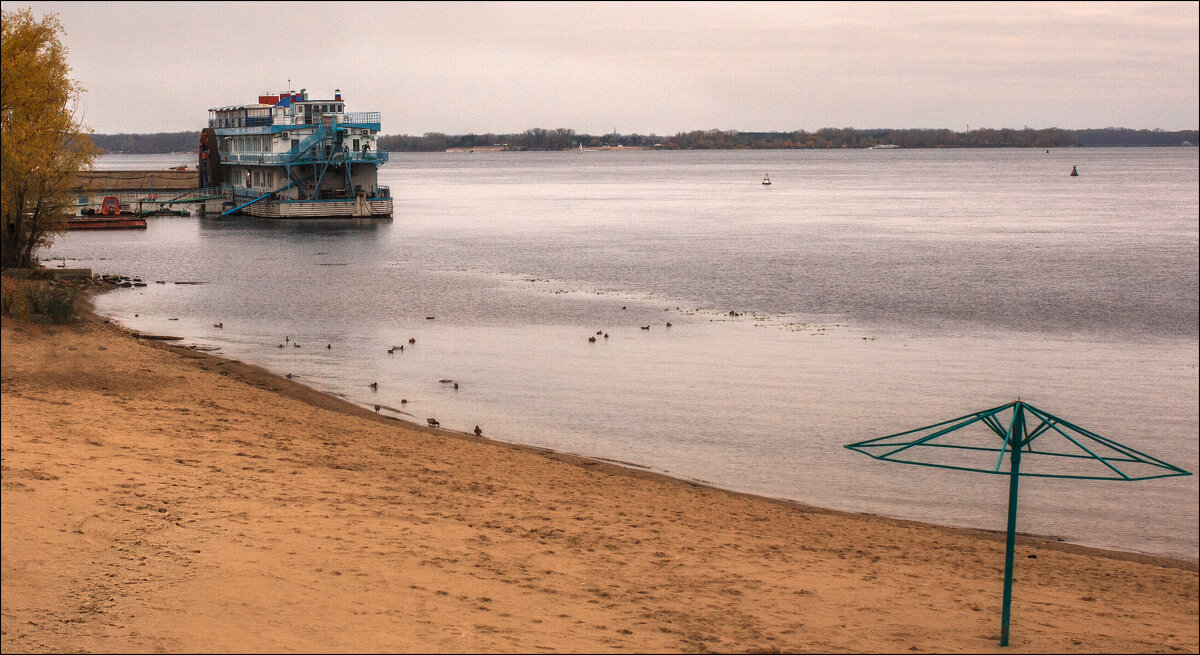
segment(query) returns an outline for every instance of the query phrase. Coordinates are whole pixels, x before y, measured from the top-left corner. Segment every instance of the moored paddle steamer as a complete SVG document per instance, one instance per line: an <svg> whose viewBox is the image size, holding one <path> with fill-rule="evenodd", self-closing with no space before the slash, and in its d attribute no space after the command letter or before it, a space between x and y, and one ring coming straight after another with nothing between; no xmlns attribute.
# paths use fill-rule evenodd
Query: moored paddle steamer
<svg viewBox="0 0 1200 655"><path fill-rule="evenodd" d="M381 124L379 112L347 112L339 89L332 99L312 99L305 90L257 97L258 103L210 108L208 125L201 133L199 148L200 187L208 188L224 187L232 191L233 203L223 214L239 213L259 217L284 218L391 217L393 205L389 189L377 183L377 168L388 160L388 153L375 147Z"/></svg>

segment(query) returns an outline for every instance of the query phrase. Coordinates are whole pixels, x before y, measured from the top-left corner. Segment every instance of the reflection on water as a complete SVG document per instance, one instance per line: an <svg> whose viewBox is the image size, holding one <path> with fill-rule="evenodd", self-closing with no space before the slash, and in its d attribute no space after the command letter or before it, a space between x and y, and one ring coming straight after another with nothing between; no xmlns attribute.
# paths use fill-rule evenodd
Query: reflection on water
<svg viewBox="0 0 1200 655"><path fill-rule="evenodd" d="M241 218L151 218L146 232L66 234L45 256L163 283L99 297L98 309L135 328L178 334L363 404L402 408L418 423L431 416L452 430L483 426L486 436L633 463L729 488L826 506L957 525L1002 529L1008 492L1001 477L881 463L843 449L842 445L1021 399L1191 471L1197 471L1197 151L1130 149L1061 151L921 151L650 153L400 154L380 172L397 197L393 220L275 221ZM1020 529L1098 545L1197 558L1197 477L1131 483L1032 480L1022 485ZM303 348L276 348L285 337ZM758 184L769 170L773 186Z"/></svg>

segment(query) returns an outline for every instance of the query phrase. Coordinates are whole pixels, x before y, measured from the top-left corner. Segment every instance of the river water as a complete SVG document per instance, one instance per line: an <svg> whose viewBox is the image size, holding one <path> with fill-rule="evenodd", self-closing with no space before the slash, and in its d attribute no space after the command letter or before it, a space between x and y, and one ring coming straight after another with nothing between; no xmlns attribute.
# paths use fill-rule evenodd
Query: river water
<svg viewBox="0 0 1200 655"><path fill-rule="evenodd" d="M379 176L396 198L391 220L276 221L241 218L152 218L146 231L78 232L62 236L42 254L43 262L142 277L150 286L116 291L97 298L98 310L133 329L179 335L355 402L421 423L433 416L446 428L470 432L478 424L487 437L623 462L720 487L817 505L957 526L1004 529L1008 496L1005 477L876 461L843 445L926 425L1018 399L1192 472L1198 471L1198 149L1077 149L488 153L394 154ZM1194 476L1128 482L1027 477L1022 483L1018 529L1079 543L1197 560L1199 479ZM154 169L192 162L192 155L104 156L97 168Z"/></svg>

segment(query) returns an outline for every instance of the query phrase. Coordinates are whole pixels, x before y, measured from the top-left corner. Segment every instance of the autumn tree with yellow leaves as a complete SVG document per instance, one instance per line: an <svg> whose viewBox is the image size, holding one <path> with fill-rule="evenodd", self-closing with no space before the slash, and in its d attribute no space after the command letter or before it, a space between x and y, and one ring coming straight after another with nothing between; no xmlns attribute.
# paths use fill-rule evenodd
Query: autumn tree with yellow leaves
<svg viewBox="0 0 1200 655"><path fill-rule="evenodd" d="M2 47L0 89L0 206L3 221L0 227L0 268L27 268L33 266L38 248L51 244L54 235L65 230L67 216L74 211L71 191L77 171L90 168L95 154L89 130L77 119L75 110L82 89L70 78L65 49L60 40L63 28L54 14L36 20L29 9L2 12Z"/></svg>

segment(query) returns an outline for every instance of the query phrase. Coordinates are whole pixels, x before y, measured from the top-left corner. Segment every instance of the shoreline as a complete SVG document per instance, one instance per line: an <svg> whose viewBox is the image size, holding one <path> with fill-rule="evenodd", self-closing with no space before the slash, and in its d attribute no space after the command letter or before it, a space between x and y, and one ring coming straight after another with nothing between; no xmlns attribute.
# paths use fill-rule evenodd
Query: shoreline
<svg viewBox="0 0 1200 655"><path fill-rule="evenodd" d="M1004 530L965 527L937 524L873 513L828 508L789 499L733 490L695 479L659 471L644 465L599 457L593 457L536 446L476 436L465 431L429 427L414 420L374 412L348 399L287 378L258 365L164 341L162 337L142 335L120 324L111 324L130 337L145 341L146 345L196 359L209 360L233 374L240 371L244 381L268 379L278 387L271 391L317 407L359 418L377 420L390 425L398 425L408 429L535 454L551 460L589 468L611 475L678 483L767 503L774 503L808 512L892 521L898 524L957 532L970 536L1003 542L1007 536ZM1132 550L1105 548L1061 540L1057 537L1018 531L1017 544L1035 544L1051 550L1149 563L1158 566L1200 571L1200 561L1182 557L1172 557Z"/></svg>
<svg viewBox="0 0 1200 655"><path fill-rule="evenodd" d="M315 406L361 418L370 418L424 432L488 444L538 454L554 460L592 467L614 475L671 481L765 502L776 503L811 512L818 512L849 517L870 517L905 524L955 531L1001 541L1007 537L1004 530L966 527L932 523L881 514L823 507L785 498L739 491L681 475L674 475L640 464L555 450L550 448L493 439L447 428L433 428L412 419L375 412L340 395L323 391L271 371L261 366L171 342L185 337L167 337L142 334L114 321L110 324L132 338L143 340L149 345L185 356L222 362L228 372L243 369L247 377L271 379L278 387L275 392ZM1191 567L1200 571L1200 559L1166 556L1129 549L1104 548L1063 540L1057 536L1018 531L1017 543L1037 543L1045 547L1063 551L1150 562L1160 566L1178 566L1184 569ZM93 319L110 322L89 307L87 311ZM401 413L394 408L383 407L395 413Z"/></svg>
<svg viewBox="0 0 1200 655"><path fill-rule="evenodd" d="M243 375L258 382L269 378L277 387L275 392L318 407L361 418L366 418L423 432L488 444L538 454L557 461L592 467L610 474L646 479L659 479L710 489L714 491L797 508L806 511L850 517L869 517L905 524L954 531L1003 542L1006 537L1005 530L946 525L874 513L823 507L785 498L734 490L682 475L675 475L640 464L556 450L549 448L476 436L465 431L429 427L414 416L391 407L381 407L395 414L403 413L412 418L375 412L343 396L321 390L270 371L264 367L175 343L174 340L188 338L146 335L97 313L89 304L86 311L91 320L103 321L130 337L145 340L147 345L189 357L225 363L228 371L243 370ZM1200 559L1162 555L1129 549L1108 548L1068 541L1053 535L1017 531L1017 543L1036 543L1049 549L1145 562L1200 571ZM97 289L98 294L110 289Z"/></svg>
<svg viewBox="0 0 1200 655"><path fill-rule="evenodd" d="M1099 549L1020 535L1012 647L996 646L1004 534L832 510L722 489L633 466L436 429L386 416L245 362L136 337L127 329L89 312L79 326L55 327L4 320L4 649L9 650L269 650L528 651L537 648L572 651L837 650L888 652L910 648L950 652L1197 652L1197 563L1139 553Z"/></svg>
<svg viewBox="0 0 1200 655"><path fill-rule="evenodd" d="M880 514L828 508L789 499L733 490L695 479L659 471L644 465L599 457L593 457L536 446L476 436L465 431L429 427L414 420L374 412L344 397L317 389L270 371L261 366L163 341L159 338L146 344L183 355L224 363L229 371L248 368L247 377L266 376L279 386L274 392L329 410L361 418L369 418L419 431L536 454L552 460L588 467L611 475L674 482L768 503L775 503L808 512L823 513L851 518L860 517L891 521L901 524L945 530L1002 542L1007 538L1005 530L942 525ZM1017 544L1036 544L1051 550L1149 563L1159 566L1200 571L1200 561L1183 557L1171 557L1138 551L1099 547L1062 540L1055 536L1018 531ZM117 328L134 338L136 332L114 323ZM152 339L143 334L139 339Z"/></svg>

